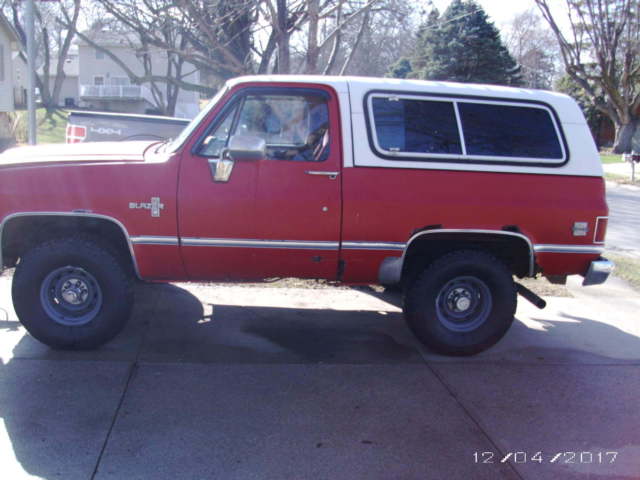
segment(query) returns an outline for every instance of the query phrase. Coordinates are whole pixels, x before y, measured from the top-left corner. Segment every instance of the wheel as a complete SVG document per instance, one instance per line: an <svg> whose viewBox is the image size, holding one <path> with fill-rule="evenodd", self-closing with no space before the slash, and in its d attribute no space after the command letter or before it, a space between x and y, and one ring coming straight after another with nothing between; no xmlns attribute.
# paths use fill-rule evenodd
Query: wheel
<svg viewBox="0 0 640 480"><path fill-rule="evenodd" d="M460 356L476 354L490 347L503 337L513 322L517 301L517 294L511 273L503 263L487 253L467 250L447 254L436 260L414 280L406 292L403 311L408 325L421 342L437 353Z"/></svg>
<svg viewBox="0 0 640 480"><path fill-rule="evenodd" d="M12 286L12 295L15 310L21 322L33 337L54 348L65 349L86 349L95 348L110 340L121 331L129 318L133 303L133 280L122 260L114 252L90 238L75 237L49 241L33 248L21 257L15 271Z"/></svg>

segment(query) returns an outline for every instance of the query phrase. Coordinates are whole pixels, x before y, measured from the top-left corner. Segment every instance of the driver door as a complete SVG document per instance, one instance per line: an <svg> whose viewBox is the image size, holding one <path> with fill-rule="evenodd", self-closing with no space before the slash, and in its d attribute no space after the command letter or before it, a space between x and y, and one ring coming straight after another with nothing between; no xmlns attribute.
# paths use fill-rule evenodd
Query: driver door
<svg viewBox="0 0 640 480"><path fill-rule="evenodd" d="M182 160L179 184L179 219L182 254L189 277L196 279L246 280L290 276L302 278L337 278L340 225L340 166L341 160L338 104L334 91L327 87L296 88L284 87L245 87L232 94L205 131ZM226 181L214 181L213 175L230 138L235 135L262 137L267 143L266 154L257 159L224 160L232 164Z"/></svg>

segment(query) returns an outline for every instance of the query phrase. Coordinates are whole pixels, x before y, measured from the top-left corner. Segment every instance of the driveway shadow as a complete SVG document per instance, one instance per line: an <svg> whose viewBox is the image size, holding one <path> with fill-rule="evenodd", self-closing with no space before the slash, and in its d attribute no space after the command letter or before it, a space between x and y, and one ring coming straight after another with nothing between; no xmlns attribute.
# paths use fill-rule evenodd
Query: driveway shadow
<svg viewBox="0 0 640 480"><path fill-rule="evenodd" d="M142 285L138 288L136 309L126 330L110 344L94 352L56 352L41 345L20 330L13 318L0 321L0 337L3 343L20 336L11 347L12 354L0 364L0 457L4 478L20 478L25 472L43 478L86 479L91 477L127 384L136 385L135 365L142 365L145 369L184 368L189 373L192 363L200 363L199 372L212 377L217 368L234 368L240 364L263 364L263 368L245 370L260 376L254 379L268 390L270 367L295 368L317 367L327 363L331 369L370 367L352 372L355 377L374 375L376 370L421 372L417 378L426 379L429 372L419 367L423 360L449 362L453 360L419 351L400 314L394 311L348 310L250 306L246 307L210 301L179 286L167 285ZM561 319L547 318L542 312L533 319L541 328L531 328L517 320L505 339L486 353L461 361L481 364L489 362L613 362L621 360L606 353L612 349L625 352L640 352L640 340L635 336L592 318L564 315ZM441 411L441 403L430 405L428 393L420 392L420 412ZM157 423L145 422L146 427L158 438L165 436L167 427L158 416ZM325 388L317 392L310 383L307 401L326 393L331 376L323 378ZM399 390L385 397L390 406L395 398L402 402L403 391ZM399 298L395 293L374 292L394 303ZM138 403L146 408L144 388L138 391ZM260 398L246 398L245 403L260 402ZM125 404L121 416L139 414L128 412ZM367 383L363 381L361 396L367 391ZM414 380L407 376L403 389ZM201 398L197 401L206 405L210 398ZM596 345L604 343L607 347L599 350ZM153 376L145 380L153 386ZM507 387L501 395L511 395ZM196 384L200 381L194 377L190 382ZM156 389L153 395L163 395Z"/></svg>

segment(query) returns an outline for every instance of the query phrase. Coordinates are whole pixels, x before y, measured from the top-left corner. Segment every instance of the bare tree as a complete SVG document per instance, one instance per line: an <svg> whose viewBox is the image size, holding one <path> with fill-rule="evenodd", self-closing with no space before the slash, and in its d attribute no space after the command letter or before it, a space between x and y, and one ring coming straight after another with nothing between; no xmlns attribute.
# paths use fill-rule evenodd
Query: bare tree
<svg viewBox="0 0 640 480"><path fill-rule="evenodd" d="M638 112L640 107L640 3L636 0L564 0L570 24L570 31L566 32L561 29L548 0L535 0L543 16L555 34L567 72L585 91L593 100L596 107L611 119L615 127L614 151L618 153L630 151L633 136L637 129L640 119ZM603 97L598 96L600 90L605 93Z"/></svg>
<svg viewBox="0 0 640 480"><path fill-rule="evenodd" d="M104 11L104 15L116 21L120 29L135 33L142 44L158 48L176 56L203 71L215 71L221 78L248 73L252 70L251 62L252 35L255 25L257 12L255 0L177 0L101 0L99 5ZM201 90L201 86L174 78L171 82L180 84L182 88L190 90Z"/></svg>
<svg viewBox="0 0 640 480"><path fill-rule="evenodd" d="M514 16L508 27L505 39L507 47L521 68L524 86L539 89L551 89L558 76L560 69L556 59L560 56L559 48L553 31L546 25L542 24L543 20L535 10L530 9Z"/></svg>
<svg viewBox="0 0 640 480"><path fill-rule="evenodd" d="M371 7L367 21L363 18L361 24L355 23L345 30L343 37L345 57L342 61L342 66L339 72L341 75L348 74L374 76L383 76L388 70L390 65L396 61L400 55L410 55L415 47L417 25L421 24L421 13L410 0L383 0Z"/></svg>
<svg viewBox="0 0 640 480"><path fill-rule="evenodd" d="M65 77L64 66L73 40L76 34L76 29L81 9L81 0L61 0L60 2L50 3L42 3L36 2L35 12L38 53L37 63L42 73L36 76L36 85L40 92L42 104L50 114L59 104L59 97ZM24 2L16 0L4 4L3 9L12 20L12 24L18 33L23 47L26 49L26 36L24 24ZM61 22L64 17L66 25L63 27ZM52 86L50 80L53 76L54 81Z"/></svg>

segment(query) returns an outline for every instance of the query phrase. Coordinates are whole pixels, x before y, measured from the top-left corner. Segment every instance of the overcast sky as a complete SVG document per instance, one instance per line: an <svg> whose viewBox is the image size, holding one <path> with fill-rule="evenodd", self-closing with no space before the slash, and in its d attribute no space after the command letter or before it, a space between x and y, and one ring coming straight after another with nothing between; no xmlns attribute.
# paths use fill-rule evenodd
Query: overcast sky
<svg viewBox="0 0 640 480"><path fill-rule="evenodd" d="M536 13L540 14L534 0L476 0L482 7L499 30L504 31L515 15L530 9L533 9ZM551 10L561 30L566 34L570 31L568 18L566 12L566 4L557 0L550 1ZM439 10L441 14L451 2L451 0L433 0L433 3ZM542 25L546 25L545 21Z"/></svg>

